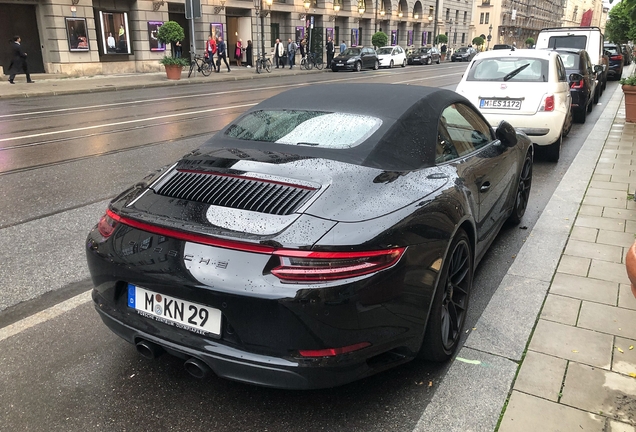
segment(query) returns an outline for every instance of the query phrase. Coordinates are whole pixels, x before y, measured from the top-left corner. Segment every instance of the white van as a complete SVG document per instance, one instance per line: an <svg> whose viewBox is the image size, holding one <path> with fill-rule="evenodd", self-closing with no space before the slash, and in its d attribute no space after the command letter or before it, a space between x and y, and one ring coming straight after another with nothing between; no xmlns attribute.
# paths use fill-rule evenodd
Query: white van
<svg viewBox="0 0 636 432"><path fill-rule="evenodd" d="M604 37L599 27L559 27L557 28L546 28L541 30L537 38L536 45L536 49L549 49L568 48L585 49L588 53L592 62L596 65L603 65L603 72L598 76L597 95L599 98L607 84L608 66L608 58L604 54Z"/></svg>

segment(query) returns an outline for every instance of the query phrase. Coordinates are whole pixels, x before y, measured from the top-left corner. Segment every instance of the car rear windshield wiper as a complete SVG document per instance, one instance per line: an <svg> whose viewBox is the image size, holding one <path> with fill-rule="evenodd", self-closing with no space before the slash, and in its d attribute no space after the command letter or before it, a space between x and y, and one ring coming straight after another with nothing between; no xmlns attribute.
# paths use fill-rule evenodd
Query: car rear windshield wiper
<svg viewBox="0 0 636 432"><path fill-rule="evenodd" d="M302 142L297 142L296 145L300 145L315 146L319 146L319 143Z"/></svg>
<svg viewBox="0 0 636 432"><path fill-rule="evenodd" d="M529 63L524 65L512 71L503 77L503 81L507 81L511 79L530 65Z"/></svg>

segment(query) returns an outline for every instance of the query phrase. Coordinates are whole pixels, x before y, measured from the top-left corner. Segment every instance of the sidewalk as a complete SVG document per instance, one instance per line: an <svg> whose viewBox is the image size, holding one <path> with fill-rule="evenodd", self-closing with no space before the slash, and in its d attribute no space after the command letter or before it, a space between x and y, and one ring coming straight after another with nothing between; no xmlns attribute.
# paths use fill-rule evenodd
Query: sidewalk
<svg viewBox="0 0 636 432"><path fill-rule="evenodd" d="M624 264L624 258L629 247L634 243L636 230L636 205L633 194L636 187L636 124L626 123L621 87L617 91L621 102L588 186L544 303L500 425L499 432L561 431L636 432L636 311L636 300L632 295Z"/></svg>
<svg viewBox="0 0 636 432"><path fill-rule="evenodd" d="M16 75L15 84L9 84L7 76L0 75L0 99L71 94L99 92L172 86L176 86L192 84L212 84L221 82L291 76L325 72L329 69L318 70L314 69L310 71L302 70L297 64L293 69L285 68L277 69L273 67L271 73L264 72L258 75L255 68L231 66L231 73L224 69L218 73L212 72L210 76L205 77L198 73L196 77L187 78L188 70L182 72L181 80L167 80L165 72L149 73L140 73L109 75L99 75L88 77L68 77L64 75L44 74L31 74L34 84L27 84L25 74Z"/></svg>

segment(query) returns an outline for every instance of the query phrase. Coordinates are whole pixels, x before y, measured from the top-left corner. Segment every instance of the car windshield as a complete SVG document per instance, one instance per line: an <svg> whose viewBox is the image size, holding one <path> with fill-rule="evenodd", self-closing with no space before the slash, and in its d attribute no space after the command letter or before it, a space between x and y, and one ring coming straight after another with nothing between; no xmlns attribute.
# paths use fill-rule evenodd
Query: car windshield
<svg viewBox="0 0 636 432"><path fill-rule="evenodd" d="M520 82L547 82L549 62L545 59L533 58L505 57L499 58L489 58L476 61L468 74L467 81L497 81Z"/></svg>
<svg viewBox="0 0 636 432"><path fill-rule="evenodd" d="M579 67L579 56L578 54L570 53L559 53L562 59L565 68L568 69L578 69Z"/></svg>
<svg viewBox="0 0 636 432"><path fill-rule="evenodd" d="M420 54L427 54L430 50L430 48L422 48L417 51Z"/></svg>
<svg viewBox="0 0 636 432"><path fill-rule="evenodd" d="M384 48L380 48L376 51L378 55L389 54L393 53L392 52L393 48L389 47L382 47Z"/></svg>
<svg viewBox="0 0 636 432"><path fill-rule="evenodd" d="M345 149L355 147L364 141L376 131L381 125L382 121L375 117L355 114L315 111L284 110L280 111L257 111L250 113L228 128L225 134L230 137L243 140L271 142L279 144L298 145L335 149Z"/></svg>
<svg viewBox="0 0 636 432"><path fill-rule="evenodd" d="M466 53L468 50L468 48L460 48L455 52L460 53Z"/></svg>
<svg viewBox="0 0 636 432"><path fill-rule="evenodd" d="M355 56L360 55L361 51L361 49L357 48L347 48L342 54L342 55L347 56Z"/></svg>

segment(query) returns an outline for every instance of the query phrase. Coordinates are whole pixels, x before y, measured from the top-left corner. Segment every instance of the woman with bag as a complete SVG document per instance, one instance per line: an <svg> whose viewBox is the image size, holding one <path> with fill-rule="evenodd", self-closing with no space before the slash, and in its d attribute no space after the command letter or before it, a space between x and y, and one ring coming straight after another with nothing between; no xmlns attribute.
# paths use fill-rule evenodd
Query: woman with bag
<svg viewBox="0 0 636 432"><path fill-rule="evenodd" d="M214 61L214 53L215 55L217 49L216 42L213 37L214 36L210 35L207 42L206 43L206 48L205 52L206 62L211 65L215 72L216 72L216 67Z"/></svg>

